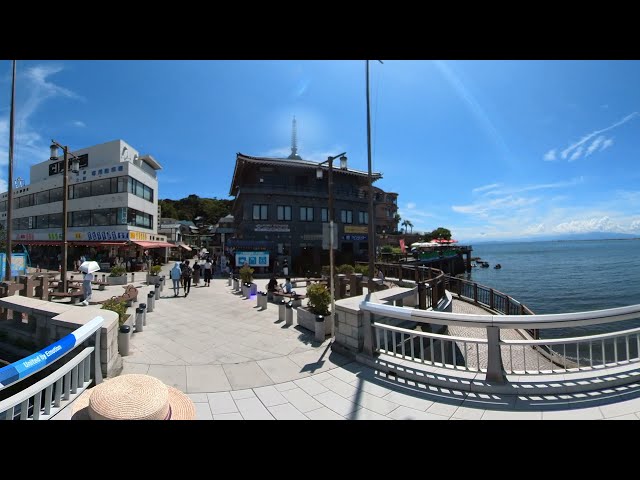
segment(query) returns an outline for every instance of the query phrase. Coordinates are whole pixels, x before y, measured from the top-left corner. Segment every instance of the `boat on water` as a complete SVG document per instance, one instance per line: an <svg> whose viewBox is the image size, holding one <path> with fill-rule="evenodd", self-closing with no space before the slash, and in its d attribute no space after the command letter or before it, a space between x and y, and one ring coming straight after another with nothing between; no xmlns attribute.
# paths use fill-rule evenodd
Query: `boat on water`
<svg viewBox="0 0 640 480"><path fill-rule="evenodd" d="M488 268L490 266L488 262L484 261L480 263L480 266L483 268Z"/></svg>
<svg viewBox="0 0 640 480"><path fill-rule="evenodd" d="M501 265L502 264L496 264L494 267L494 269L500 269L502 268Z"/></svg>

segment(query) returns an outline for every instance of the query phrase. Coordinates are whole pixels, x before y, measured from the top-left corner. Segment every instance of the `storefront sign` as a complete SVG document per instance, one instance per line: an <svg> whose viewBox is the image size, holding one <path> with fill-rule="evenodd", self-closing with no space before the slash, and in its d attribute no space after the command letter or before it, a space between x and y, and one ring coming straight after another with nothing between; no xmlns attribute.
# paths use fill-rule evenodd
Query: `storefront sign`
<svg viewBox="0 0 640 480"><path fill-rule="evenodd" d="M256 225L254 231L259 232L290 232L289 224L282 224L284 225L276 224L260 224Z"/></svg>
<svg viewBox="0 0 640 480"><path fill-rule="evenodd" d="M61 173L63 170L64 164L64 160L54 162L49 163L49 176ZM88 168L88 154L78 155L79 163L79 168ZM69 167L69 171L71 170L72 158L69 158L68 161Z"/></svg>
<svg viewBox="0 0 640 480"><path fill-rule="evenodd" d="M301 236L301 240L308 241L321 240L323 239L323 235L321 234L304 234Z"/></svg>
<svg viewBox="0 0 640 480"><path fill-rule="evenodd" d="M268 267L269 263L269 252L259 251L238 251L235 253L236 257L236 265L240 267L247 263L252 267L254 266L259 267Z"/></svg>
<svg viewBox="0 0 640 480"><path fill-rule="evenodd" d="M344 226L344 232L347 233L352 233L367 234L368 232L368 227L366 226Z"/></svg>
<svg viewBox="0 0 640 480"><path fill-rule="evenodd" d="M147 241L148 239L148 234L144 232L129 231L129 239L132 240Z"/></svg>
<svg viewBox="0 0 640 480"><path fill-rule="evenodd" d="M348 241L364 241L368 239L368 235L354 234L350 234L346 235L343 235L343 240Z"/></svg>
<svg viewBox="0 0 640 480"><path fill-rule="evenodd" d="M128 231L121 232L113 231L91 231L86 233L86 239L92 241L113 241L117 240L126 241L128 238ZM79 232L75 234L82 236L83 234Z"/></svg>

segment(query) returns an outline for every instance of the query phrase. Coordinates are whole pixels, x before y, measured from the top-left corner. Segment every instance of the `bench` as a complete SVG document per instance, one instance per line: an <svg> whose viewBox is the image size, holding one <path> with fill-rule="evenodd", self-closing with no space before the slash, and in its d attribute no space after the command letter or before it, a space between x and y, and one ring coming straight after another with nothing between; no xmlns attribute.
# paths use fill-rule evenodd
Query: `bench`
<svg viewBox="0 0 640 480"><path fill-rule="evenodd" d="M84 293L83 289L79 289L72 292L59 292L55 291L53 292L49 292L48 297L49 302L54 298L70 298L71 304L76 304L81 297L84 297Z"/></svg>
<svg viewBox="0 0 640 480"><path fill-rule="evenodd" d="M120 296L114 296L107 300L96 302L99 304L103 304L108 301L125 302L129 308L133 302L137 302L138 290L136 287L130 284L131 285L123 286L125 292Z"/></svg>
<svg viewBox="0 0 640 480"><path fill-rule="evenodd" d="M274 302L279 303L283 298L288 301L291 301L293 307L297 307L302 305L302 300L308 297L306 294L286 293L280 289L272 292Z"/></svg>
<svg viewBox="0 0 640 480"><path fill-rule="evenodd" d="M104 291L106 286L109 285L108 282L98 281L96 280L91 282L92 285L97 285L99 291Z"/></svg>

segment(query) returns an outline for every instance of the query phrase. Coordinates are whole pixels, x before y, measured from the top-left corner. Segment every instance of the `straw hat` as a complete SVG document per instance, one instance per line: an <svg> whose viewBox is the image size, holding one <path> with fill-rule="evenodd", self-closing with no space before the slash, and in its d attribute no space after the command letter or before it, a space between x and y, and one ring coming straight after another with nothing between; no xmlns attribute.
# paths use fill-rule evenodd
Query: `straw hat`
<svg viewBox="0 0 640 480"><path fill-rule="evenodd" d="M195 420L195 407L191 399L181 391L165 384L156 378L151 376L139 374L127 374L107 380L93 388L85 391L72 403L72 420Z"/></svg>

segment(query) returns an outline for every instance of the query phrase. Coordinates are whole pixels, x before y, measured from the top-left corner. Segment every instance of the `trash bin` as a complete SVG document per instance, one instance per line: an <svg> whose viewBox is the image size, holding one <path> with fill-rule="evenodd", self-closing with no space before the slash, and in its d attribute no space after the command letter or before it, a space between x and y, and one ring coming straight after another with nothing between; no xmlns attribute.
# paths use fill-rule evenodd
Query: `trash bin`
<svg viewBox="0 0 640 480"><path fill-rule="evenodd" d="M121 356L125 356L129 355L129 341L131 333L131 327L127 325L122 325L119 330L118 337L118 350Z"/></svg>
<svg viewBox="0 0 640 480"><path fill-rule="evenodd" d="M290 301L286 304L286 311L285 316L286 318L285 323L288 327L289 326L293 325L293 303L294 302Z"/></svg>
<svg viewBox="0 0 640 480"><path fill-rule="evenodd" d="M325 321L324 316L320 315L317 315L315 319L315 340L319 342L323 342L325 338Z"/></svg>
<svg viewBox="0 0 640 480"><path fill-rule="evenodd" d="M140 303L138 308L141 308L143 311L143 324L145 327L147 323L146 318L146 310L147 306L146 303Z"/></svg>
<svg viewBox="0 0 640 480"><path fill-rule="evenodd" d="M149 313L153 312L154 308L155 300L155 296L154 292L149 292L147 295L147 312Z"/></svg>
<svg viewBox="0 0 640 480"><path fill-rule="evenodd" d="M285 321L285 313L286 303L287 303L285 299L280 300L279 309L278 321Z"/></svg>
<svg viewBox="0 0 640 480"><path fill-rule="evenodd" d="M136 333L139 332L143 331L144 321L144 309L143 309L139 307L136 308L135 325L135 329Z"/></svg>

